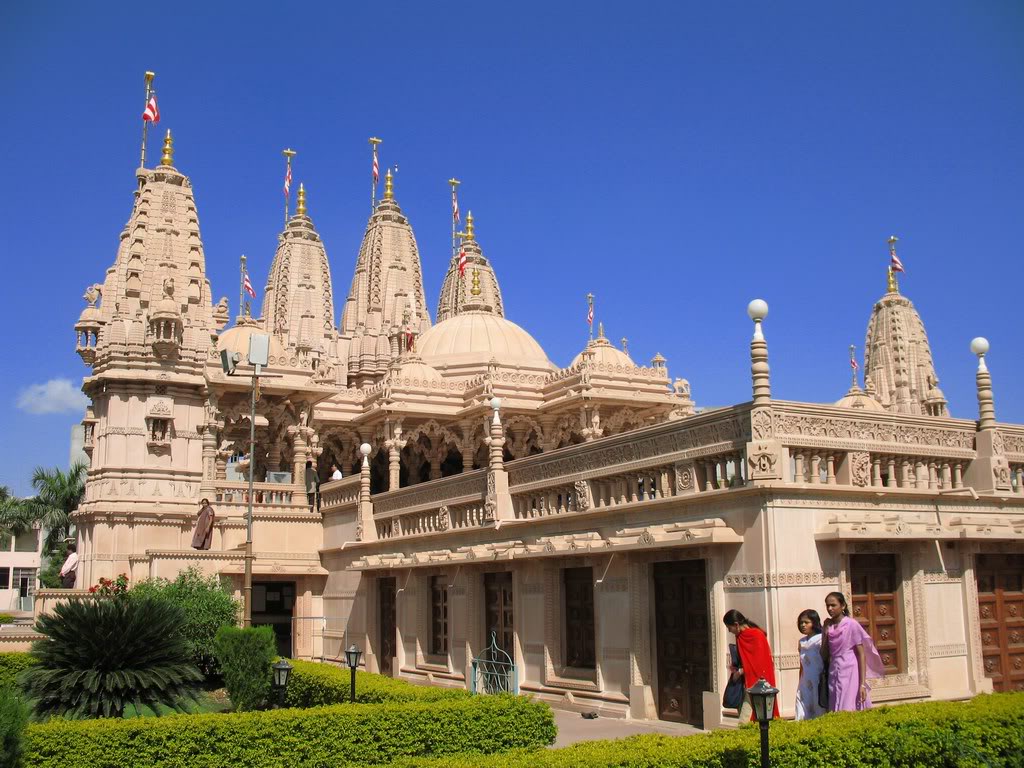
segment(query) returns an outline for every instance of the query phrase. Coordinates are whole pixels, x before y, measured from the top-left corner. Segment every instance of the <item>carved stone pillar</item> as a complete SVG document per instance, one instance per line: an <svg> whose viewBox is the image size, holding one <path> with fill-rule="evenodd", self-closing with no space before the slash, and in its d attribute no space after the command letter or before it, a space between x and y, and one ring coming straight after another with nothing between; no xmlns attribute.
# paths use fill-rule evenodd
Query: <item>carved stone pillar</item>
<svg viewBox="0 0 1024 768"><path fill-rule="evenodd" d="M429 473L429 479L434 480L442 477L441 463L443 454L447 452L447 446L443 444L440 448L433 450L429 456L429 462L430 466Z"/></svg>
<svg viewBox="0 0 1024 768"><path fill-rule="evenodd" d="M268 449L266 463L267 461L267 470L274 472L280 471L282 456L282 448L279 441L274 440L270 442Z"/></svg>
<svg viewBox="0 0 1024 768"><path fill-rule="evenodd" d="M293 483L305 487L305 464L307 460L307 445L303 428L295 425L288 427L288 434L292 436L293 454L292 458L293 462Z"/></svg>
<svg viewBox="0 0 1024 768"><path fill-rule="evenodd" d="M217 455L216 424L208 423L199 427L202 434L202 452L203 472L201 486L202 491L210 491L214 489L217 476Z"/></svg>
<svg viewBox="0 0 1024 768"><path fill-rule="evenodd" d="M405 443L397 439L392 439L385 442L385 446L388 450L389 466L389 490L397 490L400 486L400 452Z"/></svg>

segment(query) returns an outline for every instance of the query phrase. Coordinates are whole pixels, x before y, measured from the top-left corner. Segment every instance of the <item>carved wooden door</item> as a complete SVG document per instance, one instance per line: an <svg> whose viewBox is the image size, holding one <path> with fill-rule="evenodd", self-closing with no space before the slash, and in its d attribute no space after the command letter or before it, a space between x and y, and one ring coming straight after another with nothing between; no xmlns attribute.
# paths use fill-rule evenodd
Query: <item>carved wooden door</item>
<svg viewBox="0 0 1024 768"><path fill-rule="evenodd" d="M898 557L894 553L851 556L850 575L852 591L851 614L871 636L877 648L887 675L903 672L903 626L900 620L899 597L900 578Z"/></svg>
<svg viewBox="0 0 1024 768"><path fill-rule="evenodd" d="M671 563L659 563L654 566L656 641L658 681L658 708L660 719L690 723L703 728L702 693L710 688L710 653L708 599L704 560L694 560Z"/></svg>
<svg viewBox="0 0 1024 768"><path fill-rule="evenodd" d="M992 679L994 691L1024 691L1024 555L978 555L976 571L978 586L979 610L983 663L986 676Z"/></svg>
<svg viewBox="0 0 1024 768"><path fill-rule="evenodd" d="M379 665L381 675L392 676L394 672L393 665L397 650L396 603L396 582L394 577L379 578L378 584L379 594Z"/></svg>
<svg viewBox="0 0 1024 768"><path fill-rule="evenodd" d="M484 574L485 590L485 633L484 646L489 646L493 632L497 645L515 661L513 626L513 596L511 572L500 572Z"/></svg>

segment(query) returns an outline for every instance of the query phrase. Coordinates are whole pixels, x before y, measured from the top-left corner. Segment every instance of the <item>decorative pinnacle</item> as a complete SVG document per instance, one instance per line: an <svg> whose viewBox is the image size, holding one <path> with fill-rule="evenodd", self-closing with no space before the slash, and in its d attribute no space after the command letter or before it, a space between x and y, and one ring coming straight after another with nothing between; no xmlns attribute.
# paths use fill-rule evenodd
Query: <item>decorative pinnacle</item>
<svg viewBox="0 0 1024 768"><path fill-rule="evenodd" d="M146 71L144 77L147 85L151 83L155 76L155 72L150 71Z"/></svg>
<svg viewBox="0 0 1024 768"><path fill-rule="evenodd" d="M471 294L478 297L481 293L479 274L479 270L474 268L473 273Z"/></svg>
<svg viewBox="0 0 1024 768"><path fill-rule="evenodd" d="M382 143L382 139L375 137L371 137L367 140L372 147L376 148L376 146Z"/></svg>
<svg viewBox="0 0 1024 768"><path fill-rule="evenodd" d="M628 354L628 340L626 337L622 337L621 341L622 347L624 353Z"/></svg>
<svg viewBox="0 0 1024 768"><path fill-rule="evenodd" d="M165 138L160 166L173 167L173 141L171 131L172 130L168 129Z"/></svg>
<svg viewBox="0 0 1024 768"><path fill-rule="evenodd" d="M599 321L598 326L598 339L604 339L605 337L603 326L603 321Z"/></svg>
<svg viewBox="0 0 1024 768"><path fill-rule="evenodd" d="M474 219L471 211L467 212L465 239L469 241L475 241L475 230Z"/></svg>
<svg viewBox="0 0 1024 768"><path fill-rule="evenodd" d="M462 182L454 178L450 179L449 179L448 183L452 186L453 190Z"/></svg>
<svg viewBox="0 0 1024 768"><path fill-rule="evenodd" d="M393 176L390 168L388 168L385 178L385 187L383 199L388 200L394 200L393 187Z"/></svg>
<svg viewBox="0 0 1024 768"><path fill-rule="evenodd" d="M898 284L893 264L898 263L896 255L896 244L899 240L895 235L891 235L887 241L890 252L890 263L887 272L888 277L887 284L887 291L890 293L899 293Z"/></svg>
<svg viewBox="0 0 1024 768"><path fill-rule="evenodd" d="M296 215L299 216L303 216L307 214L306 199L306 194L304 189L304 185L300 182L297 198Z"/></svg>
<svg viewBox="0 0 1024 768"><path fill-rule="evenodd" d="M289 148L287 148L282 151L282 153L288 160L290 163L290 159L295 156L297 152Z"/></svg>

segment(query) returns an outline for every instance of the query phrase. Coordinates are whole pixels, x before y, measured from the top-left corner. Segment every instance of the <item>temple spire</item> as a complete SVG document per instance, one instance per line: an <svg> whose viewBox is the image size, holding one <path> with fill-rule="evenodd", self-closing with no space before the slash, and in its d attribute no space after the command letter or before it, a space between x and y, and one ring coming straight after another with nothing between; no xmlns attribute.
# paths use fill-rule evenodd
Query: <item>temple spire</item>
<svg viewBox="0 0 1024 768"><path fill-rule="evenodd" d="M298 192L297 197L296 216L303 216L307 215L306 196L304 186L300 181L300 186Z"/></svg>
<svg viewBox="0 0 1024 768"><path fill-rule="evenodd" d="M163 147L163 152L160 165L167 167L173 167L173 141L171 132L168 128Z"/></svg>

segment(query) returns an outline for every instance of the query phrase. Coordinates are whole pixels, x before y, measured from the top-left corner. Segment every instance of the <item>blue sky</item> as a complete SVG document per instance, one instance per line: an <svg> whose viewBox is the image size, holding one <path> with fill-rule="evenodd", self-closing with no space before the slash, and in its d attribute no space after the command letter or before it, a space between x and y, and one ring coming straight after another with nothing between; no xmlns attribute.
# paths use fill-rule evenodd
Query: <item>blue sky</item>
<svg viewBox="0 0 1024 768"><path fill-rule="evenodd" d="M1024 5L1018 2L784 3L683 2L351 3L51 3L10 0L0 7L0 150L5 181L0 187L0 244L5 274L5 328L0 337L0 481L25 494L32 466L66 464L69 428L81 418L74 394L86 369L74 352L73 331L85 285L103 281L131 206L143 107L142 72L155 69L163 122L176 136L176 165L193 179L213 293L237 302L237 255L247 253L257 287L262 287L282 222L282 147L296 148L295 179L307 185L310 213L329 250L337 303L346 293L369 208L369 135L381 136L381 163L400 166L395 193L417 234L432 312L449 255L449 177L462 178L461 206L474 212L480 242L497 269L509 318L529 329L556 363L566 365L586 341L585 293L597 295L597 315L614 341L625 335L638 362L665 354L672 375L688 377L699 405L729 404L750 399L747 301L763 296L772 308L767 324L775 396L824 402L838 399L849 387L848 345L861 347L872 304L885 290L886 238L895 232L907 273L900 285L924 316L941 382L955 416L976 417L971 337L988 336L999 420L1024 422L1020 302L1024 231Z"/></svg>

